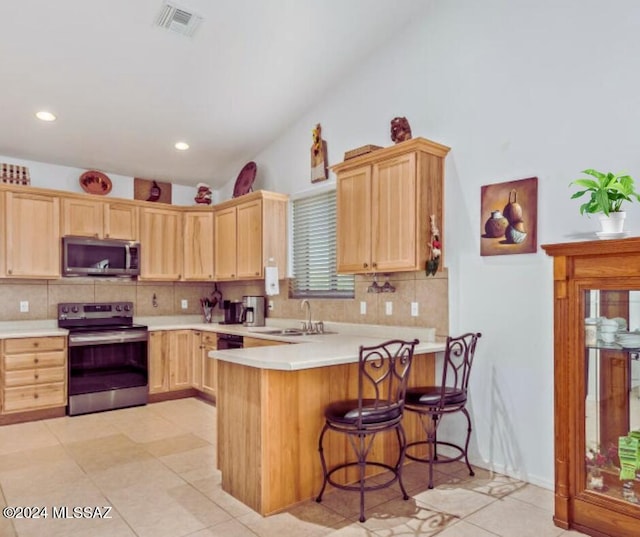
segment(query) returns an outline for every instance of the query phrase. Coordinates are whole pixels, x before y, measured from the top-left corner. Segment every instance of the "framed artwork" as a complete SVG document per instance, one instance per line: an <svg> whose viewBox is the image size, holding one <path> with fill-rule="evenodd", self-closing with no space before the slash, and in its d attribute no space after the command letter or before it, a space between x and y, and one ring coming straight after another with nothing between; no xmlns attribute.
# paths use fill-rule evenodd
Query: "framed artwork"
<svg viewBox="0 0 640 537"><path fill-rule="evenodd" d="M139 200L150 201L171 204L172 198L172 187L171 183L139 178L134 178L134 199Z"/></svg>
<svg viewBox="0 0 640 537"><path fill-rule="evenodd" d="M520 180L481 186L481 256L533 253L537 252L537 193L538 177L533 177Z"/></svg>

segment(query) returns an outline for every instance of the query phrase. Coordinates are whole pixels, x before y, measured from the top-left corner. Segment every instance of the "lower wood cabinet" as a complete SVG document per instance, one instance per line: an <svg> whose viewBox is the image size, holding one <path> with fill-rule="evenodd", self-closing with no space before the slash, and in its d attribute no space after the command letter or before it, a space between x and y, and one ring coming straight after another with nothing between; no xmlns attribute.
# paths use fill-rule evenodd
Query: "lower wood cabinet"
<svg viewBox="0 0 640 537"><path fill-rule="evenodd" d="M216 350L217 346L217 335L213 332L208 332L194 331L194 349L193 356L194 380L193 384L196 389L211 397L215 397L216 393L217 371L217 360L208 356L210 351Z"/></svg>
<svg viewBox="0 0 640 537"><path fill-rule="evenodd" d="M67 406L66 367L67 350L65 337L47 337L4 339L2 343L2 382L0 387L2 393L1 414Z"/></svg>
<svg viewBox="0 0 640 537"><path fill-rule="evenodd" d="M167 330L165 331L152 331L149 335L148 357L149 379L149 393L152 394L191 388L193 381L192 347L192 330Z"/></svg>

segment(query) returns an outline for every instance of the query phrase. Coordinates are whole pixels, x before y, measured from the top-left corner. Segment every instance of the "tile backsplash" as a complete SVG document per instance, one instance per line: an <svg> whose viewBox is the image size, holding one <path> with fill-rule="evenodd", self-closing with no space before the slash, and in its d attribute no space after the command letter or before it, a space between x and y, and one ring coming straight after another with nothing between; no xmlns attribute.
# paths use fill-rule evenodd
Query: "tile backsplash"
<svg viewBox="0 0 640 537"><path fill-rule="evenodd" d="M211 294L213 290L213 283L167 282L142 282L125 279L108 279L75 278L55 280L16 280L0 279L0 321L57 319L57 304L61 302L95 302L133 301L136 316L174 315L187 314L185 315L201 314L200 298ZM21 301L28 302L29 312L20 312ZM183 299L187 299L188 309L182 309L181 304ZM154 307L153 295L157 298Z"/></svg>
<svg viewBox="0 0 640 537"><path fill-rule="evenodd" d="M434 327L438 336L448 335L448 274L445 268L434 276L426 276L424 271L389 274L389 281L397 290L393 293L368 293L367 290L373 281L373 277L356 276L355 285L355 297L351 299L310 299L313 320L386 325L425 327ZM268 316L280 318L304 319L305 315L300 306L302 300L289 298L287 280L280 280L280 295L267 298L273 301L273 310L268 312ZM241 300L243 295L264 295L264 282L219 283L225 299ZM411 316L411 302L418 303L418 316ZM391 303L392 315L386 315L386 301ZM366 314L360 314L361 301L366 303ZM384 285L385 279L382 275L378 275L378 285Z"/></svg>
<svg viewBox="0 0 640 537"><path fill-rule="evenodd" d="M106 279L75 278L55 280L18 280L0 279L0 321L57 319L57 303L64 302L86 302L133 301L136 316L188 315L201 314L200 298L210 296L214 288L213 282L144 282L125 279ZM393 293L368 293L367 289L373 281L372 277L356 276L354 299L310 299L313 320L371 324L422 327L434 327L438 336L448 335L448 275L445 269L434 276L426 276L424 272L398 273L389 275L389 281L397 290ZM289 298L287 281L280 281L280 295L271 297L273 308L267 316L303 320L305 315L300 306L301 300ZM243 295L264 295L264 285L262 281L218 283L218 287L226 300L241 300ZM22 301L28 301L30 311L22 313L19 306ZM411 316L411 302L418 303L418 316ZM216 307L214 321L221 320L224 312ZM391 302L392 315L386 315L386 302ZM361 302L366 303L366 314L361 314ZM378 275L378 284L383 285L386 279ZM182 308L182 299L187 301L187 309Z"/></svg>

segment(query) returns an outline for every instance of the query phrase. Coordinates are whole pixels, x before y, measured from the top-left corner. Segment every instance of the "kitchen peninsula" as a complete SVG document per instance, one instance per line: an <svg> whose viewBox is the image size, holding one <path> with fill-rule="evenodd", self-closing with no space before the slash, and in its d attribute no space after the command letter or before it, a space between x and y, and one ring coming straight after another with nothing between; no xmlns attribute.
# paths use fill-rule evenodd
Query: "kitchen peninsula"
<svg viewBox="0 0 640 537"><path fill-rule="evenodd" d="M295 344L215 351L208 354L218 362L217 409L218 466L221 471L223 489L262 515L267 515L280 511L293 504L314 497L322 485L322 471L317 449L318 436L324 422L323 409L330 402L342 399L357 398L358 350L360 345L376 345L392 337L345 335L313 335L316 339ZM416 348L409 385L433 383L435 371L435 353L444 351L445 343L421 342ZM377 437L372 451L373 457L392 464L398 458L396 437L386 433ZM325 451L329 465L352 458L351 449L345 438L326 438ZM405 416L405 428L409 441L420 438L425 434L414 416ZM356 480L352 468L341 476L344 482Z"/></svg>

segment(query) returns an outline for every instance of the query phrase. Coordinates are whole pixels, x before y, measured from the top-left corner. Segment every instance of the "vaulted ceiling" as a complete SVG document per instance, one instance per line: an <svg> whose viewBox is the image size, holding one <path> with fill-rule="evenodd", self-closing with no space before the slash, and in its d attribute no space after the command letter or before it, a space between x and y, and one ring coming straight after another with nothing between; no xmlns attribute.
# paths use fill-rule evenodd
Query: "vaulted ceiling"
<svg viewBox="0 0 640 537"><path fill-rule="evenodd" d="M0 155L192 185L203 181L216 188L234 178L240 169L353 69L427 8L428 0L180 0L167 2L182 11L170 13L169 30L155 23L168 0L16 0L1 3L2 29L0 33ZM40 122L33 115L44 108L58 116L55 122ZM174 30L188 30L199 16L201 20L191 37ZM176 141L186 141L191 149L180 152L173 147Z"/></svg>

